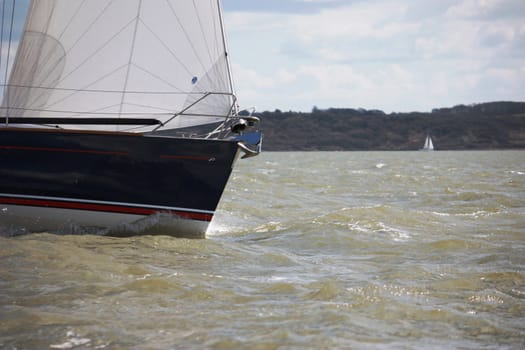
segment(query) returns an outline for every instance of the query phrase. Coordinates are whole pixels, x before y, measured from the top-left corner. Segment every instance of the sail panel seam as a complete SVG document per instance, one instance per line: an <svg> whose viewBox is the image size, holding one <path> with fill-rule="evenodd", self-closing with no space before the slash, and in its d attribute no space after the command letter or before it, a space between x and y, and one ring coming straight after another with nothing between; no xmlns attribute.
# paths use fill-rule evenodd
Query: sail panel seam
<svg viewBox="0 0 525 350"><path fill-rule="evenodd" d="M182 23L176 13L170 1L166 0L170 9L178 24L184 34L185 37L189 45L191 46L193 53L199 62L203 71L207 71L206 70L205 66L200 57L191 39ZM186 69L190 75L190 76L194 75L187 69ZM175 59L179 60L176 56ZM171 54L171 50L168 49Z"/></svg>
<svg viewBox="0 0 525 350"><path fill-rule="evenodd" d="M181 60L157 34L141 19L140 20L140 21L143 25L158 41L170 54L184 69L191 77L192 75L191 71L187 68L187 67Z"/></svg>
<svg viewBox="0 0 525 350"><path fill-rule="evenodd" d="M124 101L125 99L127 86L131 68L131 64L133 59L136 38L139 24L142 5L142 0L138 0L137 15L135 19L135 26L130 49L129 57L128 61L127 70L123 87L123 92L121 98L119 114L122 112Z"/></svg>
<svg viewBox="0 0 525 350"><path fill-rule="evenodd" d="M199 14L195 0L192 0L192 2L199 25L203 39L206 44L207 51L210 62L210 63L214 62L209 47L210 49L210 46L205 33L201 18Z"/></svg>

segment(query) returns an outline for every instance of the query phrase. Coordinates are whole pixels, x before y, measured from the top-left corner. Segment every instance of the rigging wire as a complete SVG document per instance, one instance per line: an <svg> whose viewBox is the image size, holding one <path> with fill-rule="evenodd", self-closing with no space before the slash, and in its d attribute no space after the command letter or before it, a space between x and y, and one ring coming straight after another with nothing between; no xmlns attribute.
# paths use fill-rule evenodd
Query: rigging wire
<svg viewBox="0 0 525 350"><path fill-rule="evenodd" d="M0 84L0 86L6 87L7 86L29 89L40 89L44 90L65 91L77 92L98 93L109 93L120 94L124 92L128 94L160 95L203 95L209 92L204 91L183 91L179 89L179 91L149 91L127 90L129 91L121 90L93 89L83 88L67 88L59 87L41 86L31 85L9 84ZM125 65L118 67L113 71L100 78L95 83L104 78L117 71L122 69ZM233 95L228 92L215 92L212 94L221 95ZM138 66L135 66L140 69L146 73L148 73L154 77L158 77ZM172 87L176 88L175 86Z"/></svg>
<svg viewBox="0 0 525 350"><path fill-rule="evenodd" d="M14 14L15 10L16 0L12 0L12 8L10 26L9 35L8 46L6 62L5 67L5 81L7 81L8 70L9 66L10 54L12 38L13 27L14 25Z"/></svg>
<svg viewBox="0 0 525 350"><path fill-rule="evenodd" d="M232 74L232 70L230 60L228 56L228 49L226 41L226 37L223 18L222 11L222 5L221 0L217 0L218 12L219 19L222 39L224 50L224 52L228 77L231 92L234 97L234 102L233 106L232 111L234 115L238 115L240 109L238 103L236 99L236 93Z"/></svg>
<svg viewBox="0 0 525 350"><path fill-rule="evenodd" d="M0 70L2 66L3 48L3 36L4 28L5 0L3 0L2 3L1 25L0 34ZM4 77L3 81L4 85L4 90L5 88L6 78Z"/></svg>
<svg viewBox="0 0 525 350"><path fill-rule="evenodd" d="M214 61L211 54L210 49L210 45L207 39L205 31L203 24L203 22L199 13L195 0L192 1L195 12L195 16L197 19L203 40L206 45L207 51L206 49L208 56L210 64Z"/></svg>
<svg viewBox="0 0 525 350"><path fill-rule="evenodd" d="M187 42L190 46L196 58L199 62L203 70L206 71L205 65L203 63L190 37L181 21L176 12L173 6L169 0L166 0L167 4L170 9L172 14L186 38ZM182 62L178 57L173 51L169 49L169 46L164 43L161 39L157 37L157 38L168 50L175 59L179 62ZM182 63L181 64L185 69L191 77L192 74L188 68ZM154 34L153 31L149 30Z"/></svg>
<svg viewBox="0 0 525 350"><path fill-rule="evenodd" d="M8 73L10 57L13 27L14 25L14 17L16 1L14 0L12 1L11 22L10 20L9 36L7 54L5 65L4 87L3 94L6 100L5 105L9 106L9 90L6 86L8 79ZM2 27L1 32L0 39L3 43L3 35L5 12L5 0L4 0L2 8ZM9 123L9 109L6 109L5 118L5 125L7 126ZM0 51L0 56L3 55L3 47ZM2 104L4 103L2 100ZM1 69L1 63L0 66Z"/></svg>

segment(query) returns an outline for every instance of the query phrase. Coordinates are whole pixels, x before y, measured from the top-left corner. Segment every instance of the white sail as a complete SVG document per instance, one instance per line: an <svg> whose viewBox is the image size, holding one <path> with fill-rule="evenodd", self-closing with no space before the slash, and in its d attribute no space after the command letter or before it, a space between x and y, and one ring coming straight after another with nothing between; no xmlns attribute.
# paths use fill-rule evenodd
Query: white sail
<svg viewBox="0 0 525 350"><path fill-rule="evenodd" d="M221 121L230 114L234 103L233 91L223 33L220 3L216 0L33 0L30 5L23 35L2 103L1 117L40 117L155 118L164 123L172 119L168 128L184 127Z"/></svg>
<svg viewBox="0 0 525 350"><path fill-rule="evenodd" d="M430 136L428 136L428 145L427 149L430 150L434 150L434 148L432 140Z"/></svg>
<svg viewBox="0 0 525 350"><path fill-rule="evenodd" d="M427 135L424 145L422 150L430 151L434 150L434 148L432 140L430 136L431 135Z"/></svg>

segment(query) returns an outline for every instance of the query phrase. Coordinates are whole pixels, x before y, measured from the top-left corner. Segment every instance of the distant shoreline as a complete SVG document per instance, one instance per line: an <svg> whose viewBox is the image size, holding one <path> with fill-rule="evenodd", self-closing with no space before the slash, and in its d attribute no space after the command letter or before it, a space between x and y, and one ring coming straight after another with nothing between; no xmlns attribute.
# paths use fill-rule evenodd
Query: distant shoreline
<svg viewBox="0 0 525 350"><path fill-rule="evenodd" d="M525 102L512 102L502 101L435 109L430 112L391 113L387 114L379 110L351 109L337 109L333 108L322 110L315 108L310 113L287 111L262 112L258 114L261 119L261 129L264 134L263 150L268 151L415 151L421 149L427 134L432 135L436 151L455 150L525 150Z"/></svg>

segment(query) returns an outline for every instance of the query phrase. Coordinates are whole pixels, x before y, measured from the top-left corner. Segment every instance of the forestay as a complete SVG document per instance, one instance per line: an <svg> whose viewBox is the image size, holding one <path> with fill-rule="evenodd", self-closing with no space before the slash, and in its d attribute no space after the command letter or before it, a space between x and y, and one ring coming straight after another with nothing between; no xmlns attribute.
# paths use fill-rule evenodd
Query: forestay
<svg viewBox="0 0 525 350"><path fill-rule="evenodd" d="M223 32L220 3L216 0L33 0L30 5L23 34L2 104L2 117L61 118L154 118L163 123L169 121L168 128L186 127L220 121L229 115L235 103ZM130 126L99 126L81 125L82 129L124 129ZM154 126L135 129L139 131L151 130Z"/></svg>

